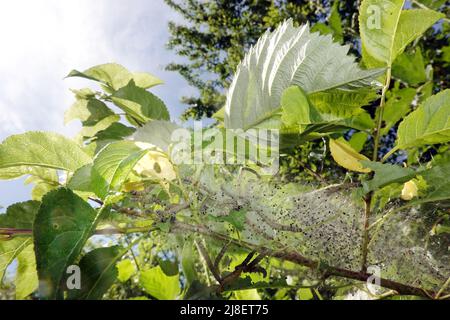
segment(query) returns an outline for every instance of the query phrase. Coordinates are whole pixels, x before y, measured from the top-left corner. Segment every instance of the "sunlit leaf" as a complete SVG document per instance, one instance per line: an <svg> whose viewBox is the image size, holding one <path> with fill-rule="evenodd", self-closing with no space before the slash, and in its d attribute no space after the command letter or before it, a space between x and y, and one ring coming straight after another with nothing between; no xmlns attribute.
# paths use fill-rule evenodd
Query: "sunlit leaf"
<svg viewBox="0 0 450 320"><path fill-rule="evenodd" d="M450 141L450 89L447 89L429 98L425 101L413 112L408 115L400 124L398 129L397 144L397 148L404 149L429 144L445 143Z"/></svg>
<svg viewBox="0 0 450 320"><path fill-rule="evenodd" d="M0 168L4 168L22 166L36 166L73 171L87 163L91 162L91 158L84 152L80 146L73 141L61 135L55 133L41 132L28 132L23 134L13 135L4 140L0 147Z"/></svg>
<svg viewBox="0 0 450 320"><path fill-rule="evenodd" d="M132 81L117 91L112 96L112 100L117 106L123 110L130 116L144 123L150 120L169 120L170 117L167 109L164 103L157 97L144 89L139 87Z"/></svg>
<svg viewBox="0 0 450 320"><path fill-rule="evenodd" d="M228 93L225 108L225 125L229 128L238 128L246 130L252 127L257 127L271 118L280 106L281 96L286 89L294 85L301 87L307 95L330 90L341 90L354 91L371 86L376 77L381 74L383 70L361 70L352 57L347 55L349 48L332 42L331 36L323 36L316 33L310 33L308 24L298 28L293 26L292 20L288 20L272 32L268 31L261 37L256 45L252 47L238 67Z"/></svg>
<svg viewBox="0 0 450 320"><path fill-rule="evenodd" d="M76 70L72 70L67 77L80 77L100 82L114 90L118 90L128 84L132 80L140 87L146 89L162 83L161 80L147 73L132 73L122 66L115 63L108 63L106 64L98 65L81 72Z"/></svg>
<svg viewBox="0 0 450 320"><path fill-rule="evenodd" d="M146 292L155 298L159 300L173 300L177 298L180 293L180 289L179 276L167 276L162 270L162 269L158 266L145 271L141 272L139 283Z"/></svg>
<svg viewBox="0 0 450 320"><path fill-rule="evenodd" d="M402 10L406 0L364 0L361 4L360 9L359 22L362 45L363 60L366 66L372 68L385 66L390 67L397 57L403 52L407 45L420 36L444 15L436 11L420 9Z"/></svg>
<svg viewBox="0 0 450 320"><path fill-rule="evenodd" d="M16 294L16 299L22 300L26 298L38 289L38 277L36 267L36 262L33 243L29 242L31 243L17 256L18 263L15 282Z"/></svg>
<svg viewBox="0 0 450 320"><path fill-rule="evenodd" d="M106 197L110 190L119 190L122 185L125 181L129 174L136 164L148 151L140 149L133 141L118 141L108 145L100 151L95 158L94 161L91 172L91 189L101 198Z"/></svg>
<svg viewBox="0 0 450 320"><path fill-rule="evenodd" d="M346 142L342 140L338 140L330 139L330 143L329 143L331 155L336 162L343 167L349 170L354 171L365 173L370 172L371 170L363 167L363 165L359 162L362 160L370 160L363 155L362 155L357 152Z"/></svg>
<svg viewBox="0 0 450 320"><path fill-rule="evenodd" d="M136 271L136 267L130 259L124 259L116 264L116 267L118 271L118 274L117 279L122 282L126 282L127 281L134 275Z"/></svg>

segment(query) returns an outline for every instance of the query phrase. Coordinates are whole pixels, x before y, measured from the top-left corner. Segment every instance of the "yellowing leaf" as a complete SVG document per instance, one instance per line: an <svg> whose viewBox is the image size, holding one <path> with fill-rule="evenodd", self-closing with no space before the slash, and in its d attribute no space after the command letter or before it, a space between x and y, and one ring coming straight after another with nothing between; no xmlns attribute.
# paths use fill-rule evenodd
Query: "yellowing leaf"
<svg viewBox="0 0 450 320"><path fill-rule="evenodd" d="M144 184L145 183L141 182L137 181L138 182L132 181L134 182L128 182L123 185L122 191L126 192L137 191L142 191L145 189Z"/></svg>
<svg viewBox="0 0 450 320"><path fill-rule="evenodd" d="M172 165L168 158L162 153L157 151L150 151L143 157L139 161L135 167L135 171L140 175L144 176L151 177L161 180L166 180L170 181L176 179L176 174Z"/></svg>
<svg viewBox="0 0 450 320"><path fill-rule="evenodd" d="M332 156L337 163L341 166L349 170L358 172L367 173L371 171L370 169L364 168L360 161L363 160L369 160L367 157L358 153L346 142L342 140L338 140L330 139L330 144L329 142L330 149Z"/></svg>
<svg viewBox="0 0 450 320"><path fill-rule="evenodd" d="M418 188L416 184L412 179L404 184L401 194L401 199L408 201L411 200L418 195Z"/></svg>
<svg viewBox="0 0 450 320"><path fill-rule="evenodd" d="M131 260L127 259L125 259L117 263L116 267L118 271L118 277L117 277L119 281L124 282L128 281L133 275L136 271L136 269Z"/></svg>

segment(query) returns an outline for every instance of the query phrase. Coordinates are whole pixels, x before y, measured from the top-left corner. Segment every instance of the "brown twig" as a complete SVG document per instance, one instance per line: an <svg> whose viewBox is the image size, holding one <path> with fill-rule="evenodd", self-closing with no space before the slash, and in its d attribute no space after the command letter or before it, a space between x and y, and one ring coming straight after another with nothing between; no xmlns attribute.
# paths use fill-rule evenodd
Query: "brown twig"
<svg viewBox="0 0 450 320"><path fill-rule="evenodd" d="M218 283L221 283L221 277L218 270L215 267L206 249L200 241L195 241L195 243L200 254L205 261L206 264L208 268L211 272Z"/></svg>

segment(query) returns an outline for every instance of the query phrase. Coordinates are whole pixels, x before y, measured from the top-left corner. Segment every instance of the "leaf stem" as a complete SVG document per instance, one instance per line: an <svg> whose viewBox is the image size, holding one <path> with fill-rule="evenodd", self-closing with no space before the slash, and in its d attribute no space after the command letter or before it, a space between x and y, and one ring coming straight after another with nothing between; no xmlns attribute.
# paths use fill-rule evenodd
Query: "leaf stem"
<svg viewBox="0 0 450 320"><path fill-rule="evenodd" d="M384 162L397 151L399 150L398 146L396 146L393 148L386 154L384 156L381 160L382 164Z"/></svg>
<svg viewBox="0 0 450 320"><path fill-rule="evenodd" d="M376 123L377 123L374 139L374 148L372 157L372 161L377 161L378 157L379 145L381 137L381 130L383 119L384 108L386 103L386 94L389 89L391 82L391 66L389 65L387 69L386 76L385 85L383 86L380 103L378 110ZM364 202L365 206L364 211L363 234L362 247L361 251L362 253L362 262L361 271L366 273L367 266L368 244L369 246L370 238L369 234L370 228L370 223L371 209L373 194L373 190L364 197Z"/></svg>
<svg viewBox="0 0 450 320"><path fill-rule="evenodd" d="M377 122L377 127L375 132L374 143L374 147L372 159L373 161L377 161L378 157L378 153L380 140L381 136L381 130L383 119L384 109L386 102L386 94L389 89L391 81L391 67L390 65L387 69L386 77L386 81L384 86L382 90L382 92L380 104L378 110L377 119L376 124Z"/></svg>
<svg viewBox="0 0 450 320"><path fill-rule="evenodd" d="M450 284L450 276L447 280L437 293L435 297L437 299L439 299L442 294Z"/></svg>

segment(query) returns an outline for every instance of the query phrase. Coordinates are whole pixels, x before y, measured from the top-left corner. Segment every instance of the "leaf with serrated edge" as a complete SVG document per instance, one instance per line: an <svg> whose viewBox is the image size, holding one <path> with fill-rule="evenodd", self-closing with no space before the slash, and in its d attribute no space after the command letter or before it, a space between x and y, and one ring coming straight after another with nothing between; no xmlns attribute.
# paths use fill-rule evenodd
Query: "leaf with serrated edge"
<svg viewBox="0 0 450 320"><path fill-rule="evenodd" d="M75 300L75 299L96 300L101 299L104 294L115 281L118 273L116 267L116 263L123 255L127 251L117 246L111 246L113 247L102 248L98 248L91 251L84 255L79 264L81 272L81 290L70 290L68 293L68 299Z"/></svg>
<svg viewBox="0 0 450 320"><path fill-rule="evenodd" d="M258 126L271 118L280 106L281 97L284 91L291 86L296 85L302 88L305 93L310 94L331 90L341 90L354 91L371 86L375 79L385 71L381 70L361 70L358 66L353 57L347 55L349 47L333 43L331 35L323 36L317 33L310 33L308 24L298 28L293 26L292 20L287 20L273 32L267 31L250 50L238 67L228 93L225 108L225 127L235 129L247 129Z"/></svg>
<svg viewBox="0 0 450 320"><path fill-rule="evenodd" d="M413 112L403 119L399 126L397 136L397 148L401 149L441 143L445 143L450 141L450 88L432 96L426 100Z"/></svg>
<svg viewBox="0 0 450 320"><path fill-rule="evenodd" d="M30 166L36 166L73 171L82 166L91 162L91 159L77 143L59 134L46 132L28 132L23 134L13 135L5 139L0 146L0 168L16 167L25 165Z"/></svg>
<svg viewBox="0 0 450 320"><path fill-rule="evenodd" d="M66 268L74 263L78 257L87 239L92 235L102 211L97 212L85 201L68 189L62 188L50 192L43 197L41 206L36 216L33 229L34 245L36 256L36 261L39 278L39 294L42 299L62 299L62 291L60 285L66 272Z"/></svg>
<svg viewBox="0 0 450 320"><path fill-rule="evenodd" d="M125 181L131 171L136 164L149 150L143 150L131 141L119 141L108 144L95 157L91 173L91 185L92 189L99 197L104 198L108 194L110 190L119 190L121 186Z"/></svg>

